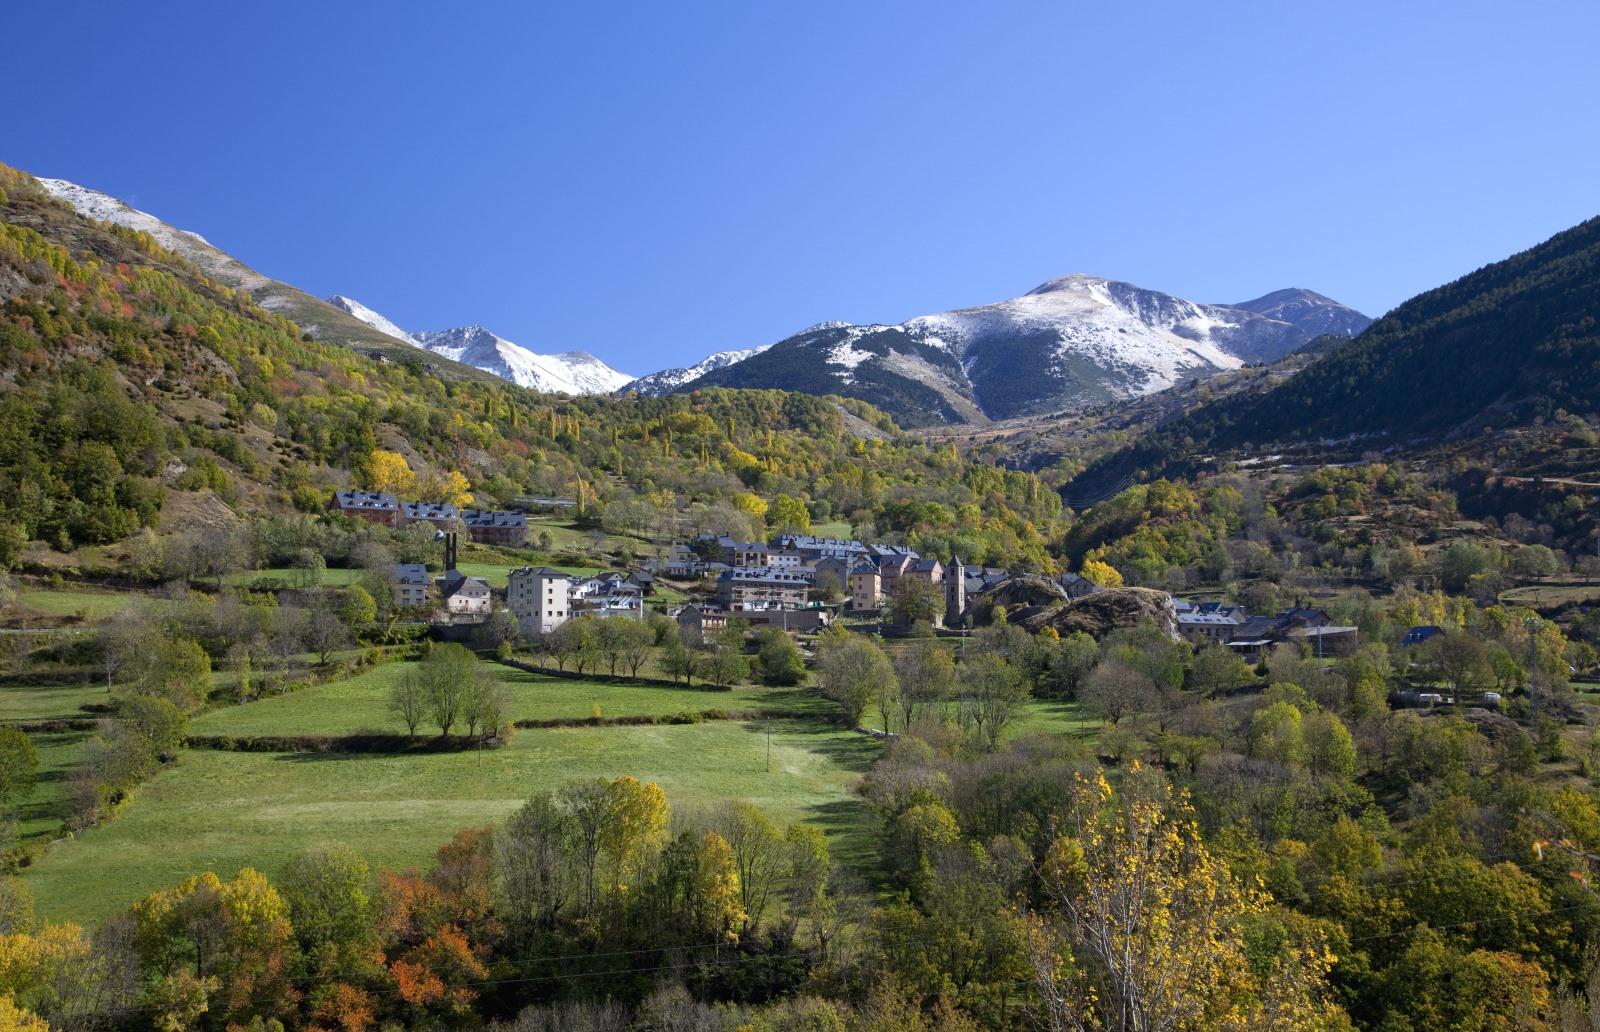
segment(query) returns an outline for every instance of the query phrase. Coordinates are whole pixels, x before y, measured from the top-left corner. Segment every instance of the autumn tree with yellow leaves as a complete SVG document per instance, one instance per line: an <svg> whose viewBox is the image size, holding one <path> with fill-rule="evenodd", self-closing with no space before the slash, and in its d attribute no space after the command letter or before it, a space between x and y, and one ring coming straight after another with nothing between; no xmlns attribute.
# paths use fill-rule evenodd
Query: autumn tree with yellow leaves
<svg viewBox="0 0 1600 1032"><path fill-rule="evenodd" d="M1274 920L1270 897L1241 883L1203 845L1187 799L1174 795L1159 774L1136 763L1128 770L1120 791L1114 791L1103 774L1076 778L1071 818L1054 839L1039 869L1044 891L1038 909L1028 916L1028 946L1043 1024L1054 1032L1187 1032L1191 1030L1333 1030L1351 1027L1340 1008L1323 999L1324 979L1335 959L1314 933L1267 951L1251 945L1252 931Z"/></svg>
<svg viewBox="0 0 1600 1032"><path fill-rule="evenodd" d="M370 491L406 495L411 494L417 485L417 477L402 453L378 449L372 452L359 471L363 483Z"/></svg>
<svg viewBox="0 0 1600 1032"><path fill-rule="evenodd" d="M473 504L474 500L467 477L457 470L448 470L443 472L430 472L421 478L418 488L422 500L455 506L459 509Z"/></svg>

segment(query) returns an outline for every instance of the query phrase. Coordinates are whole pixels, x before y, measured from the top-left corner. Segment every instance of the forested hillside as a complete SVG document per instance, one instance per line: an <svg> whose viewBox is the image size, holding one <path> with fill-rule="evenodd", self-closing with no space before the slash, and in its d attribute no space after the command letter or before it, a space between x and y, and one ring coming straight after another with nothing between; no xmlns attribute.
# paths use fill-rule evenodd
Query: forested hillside
<svg viewBox="0 0 1600 1032"><path fill-rule="evenodd" d="M398 364L319 342L240 292L217 284L145 234L86 220L44 193L28 176L6 169L0 228L0 423L7 431L0 467L0 520L17 541L37 539L60 548L119 541L139 528L184 529L160 514L177 491L219 500L235 516L322 510L334 487L378 486L374 452L404 454L425 488L460 472L482 505L510 504L527 495L570 495L593 517L639 503L700 529L750 533L751 496L804 498L809 519L843 518L870 531L887 505L907 496L933 503L914 524L891 514L895 531L930 535L935 546L958 541L974 557L1048 565L1042 530L1060 509L1055 493L1030 475L1000 476L998 493L957 455L908 440L883 416L858 403L850 415L835 401L778 392L705 391L662 399L554 398L478 377L454 378L416 359ZM853 436L848 427L874 425L868 437Z"/></svg>
<svg viewBox="0 0 1600 1032"><path fill-rule="evenodd" d="M1192 472L1198 460L1214 451L1332 438L1357 438L1371 449L1418 439L1438 439L1555 416L1560 411L1583 414L1595 411L1600 378L1600 219L1592 219L1524 252L1405 302L1348 343L1333 347L1285 383L1203 405L1136 444L1129 453L1103 459L1100 469Z"/></svg>
<svg viewBox="0 0 1600 1032"><path fill-rule="evenodd" d="M1354 343L1052 428L916 438L860 398L713 387L661 398L562 397L325 343L135 231L89 222L10 169L0 171L0 824L0 1029L604 1032L969 1032L1016 1029L1206 1032L1579 1032L1600 1022L1600 692L1600 557L1593 555L1600 434L1582 404L1594 336L1585 320L1596 225L1407 306ZM750 539L820 527L976 565L955 589L930 563L882 549L899 583L862 605L820 570L790 606L721 609L714 576L635 561L703 530ZM1442 377L1441 340L1509 394L1502 414L1527 421L1417 449L1223 463L1222 443L1275 425L1333 434L1341 396L1390 433L1454 430L1457 404L1401 388L1408 363ZM453 579L405 569L442 558L432 523L390 529L329 511L330 492L354 485L434 500L535 509L526 544L467 543ZM509 606L514 579L532 576L573 607L556 627L527 626ZM623 582L633 615L586 608L588 586ZM479 580L481 611L449 610L445 589ZM1497 334L1519 341L1529 370L1501 363Z"/></svg>

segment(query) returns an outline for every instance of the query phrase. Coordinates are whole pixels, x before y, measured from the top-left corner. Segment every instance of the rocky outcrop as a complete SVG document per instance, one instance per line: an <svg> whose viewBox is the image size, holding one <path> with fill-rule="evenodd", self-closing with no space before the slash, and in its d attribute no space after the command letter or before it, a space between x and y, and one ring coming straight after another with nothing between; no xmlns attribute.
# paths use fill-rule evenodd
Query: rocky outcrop
<svg viewBox="0 0 1600 1032"><path fill-rule="evenodd" d="M1005 580L972 601L971 610L974 625L983 626L992 624L995 607L1004 607L1009 621L1014 623L1048 607L1064 605L1067 600L1066 592L1054 582L1041 576L1026 575Z"/></svg>
<svg viewBox="0 0 1600 1032"><path fill-rule="evenodd" d="M1018 623L1034 634L1047 626L1052 627L1063 637L1079 631L1086 632L1098 640L1117 628L1135 626L1149 619L1169 638L1177 640L1179 636L1168 593L1146 588L1124 587L1103 590L1064 605L1047 607L1016 614L1011 622Z"/></svg>

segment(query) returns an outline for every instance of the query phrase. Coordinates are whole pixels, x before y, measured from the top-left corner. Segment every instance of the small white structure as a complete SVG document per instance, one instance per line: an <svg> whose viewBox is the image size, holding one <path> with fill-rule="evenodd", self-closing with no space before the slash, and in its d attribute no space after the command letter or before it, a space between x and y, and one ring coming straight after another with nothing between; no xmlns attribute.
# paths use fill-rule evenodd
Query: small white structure
<svg viewBox="0 0 1600 1032"><path fill-rule="evenodd" d="M453 616L488 616L491 608L491 588L484 579L464 575L452 568L440 580L440 587L446 611Z"/></svg>

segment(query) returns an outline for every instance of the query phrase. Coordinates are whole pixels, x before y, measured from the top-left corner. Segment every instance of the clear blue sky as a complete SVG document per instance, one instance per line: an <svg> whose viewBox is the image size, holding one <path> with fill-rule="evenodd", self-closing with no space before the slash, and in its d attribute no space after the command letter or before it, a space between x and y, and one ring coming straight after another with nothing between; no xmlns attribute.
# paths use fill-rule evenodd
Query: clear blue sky
<svg viewBox="0 0 1600 1032"><path fill-rule="evenodd" d="M347 293L413 330L480 323L541 353L582 348L633 374L775 340L821 319L885 322L1015 296L1058 274L1092 272L1201 301L1240 301L1283 286L1307 286L1372 314L1600 213L1600 3L1070 3L384 4L334 2L14 4L4 17L10 98L0 136L0 162L104 191L207 238L263 272L322 296Z"/></svg>

